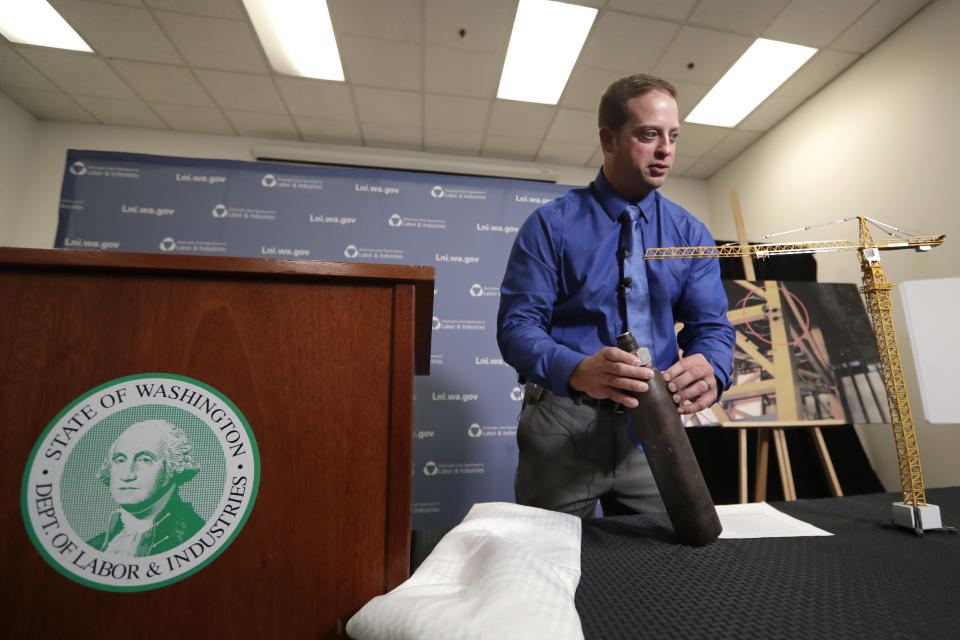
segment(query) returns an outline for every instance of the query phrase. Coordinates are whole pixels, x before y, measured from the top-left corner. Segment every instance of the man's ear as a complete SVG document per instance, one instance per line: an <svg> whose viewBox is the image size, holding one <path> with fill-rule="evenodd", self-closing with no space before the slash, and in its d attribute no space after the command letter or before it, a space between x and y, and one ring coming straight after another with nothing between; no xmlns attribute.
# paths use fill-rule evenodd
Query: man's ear
<svg viewBox="0 0 960 640"><path fill-rule="evenodd" d="M600 128L599 133L600 144L604 152L609 153L613 152L617 136L616 132L609 127L605 126Z"/></svg>

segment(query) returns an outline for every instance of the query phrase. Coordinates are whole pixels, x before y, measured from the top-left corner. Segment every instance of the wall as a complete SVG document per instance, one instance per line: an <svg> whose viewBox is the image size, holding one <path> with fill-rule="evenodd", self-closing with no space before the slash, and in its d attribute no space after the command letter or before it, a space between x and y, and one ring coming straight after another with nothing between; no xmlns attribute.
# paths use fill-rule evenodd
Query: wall
<svg viewBox="0 0 960 640"><path fill-rule="evenodd" d="M11 244L16 232L19 219L23 181L27 173L28 161L37 127L37 121L0 91L0 138L3 142L0 154L0 245Z"/></svg>
<svg viewBox="0 0 960 640"><path fill-rule="evenodd" d="M728 193L733 188L738 192L749 237L862 214L922 234L947 234L947 243L925 255L909 251L885 251L881 257L890 282L960 276L960 261L954 244L960 239L960 218L956 210L956 178L960 145L960 77L954 65L960 57L960 1L938 0L927 7L707 182L715 235L736 238ZM960 485L960 469L955 460L960 447L959 425L932 425L925 422L902 308L894 288L894 318L916 426L926 486ZM866 450L886 489L899 492L900 483L893 437L889 425L857 426ZM820 281L860 282L859 260L853 252L818 255ZM834 238L857 239L856 221L783 237L783 241Z"/></svg>
<svg viewBox="0 0 960 640"><path fill-rule="evenodd" d="M251 161L255 159L254 146L272 141L244 138L40 121L30 143L20 144L22 150L16 155L20 173L15 180L11 179L9 192L20 206L10 222L11 235L0 243L13 246L52 248L57 222L57 211L67 148L112 151L122 151L162 155L213 158ZM489 159L449 156L442 158L448 171L457 172L459 164L537 168L552 170L560 184L580 185L589 183L596 174L596 169L590 168L503 162ZM684 206L709 225L710 221L706 182L700 179L670 178L662 192ZM375 167L377 156L387 154L393 159L408 157L412 165L424 158L433 159L439 157L434 154L419 154L414 152L300 144L292 146L298 150L313 147L335 153L368 157ZM5 195L0 198L0 216L6 206L12 210L12 203ZM0 104L0 130L5 136L2 108ZM274 145L290 147L292 143L273 141ZM0 99L7 100L1 92Z"/></svg>

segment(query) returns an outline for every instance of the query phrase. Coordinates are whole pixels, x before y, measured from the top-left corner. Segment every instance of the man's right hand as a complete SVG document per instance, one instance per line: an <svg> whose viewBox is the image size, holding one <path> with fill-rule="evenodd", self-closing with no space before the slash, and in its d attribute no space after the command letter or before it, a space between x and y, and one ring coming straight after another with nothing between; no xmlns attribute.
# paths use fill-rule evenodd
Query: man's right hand
<svg viewBox="0 0 960 640"><path fill-rule="evenodd" d="M615 347L604 347L596 353L584 359L576 368L570 378L569 384L574 389L597 399L609 399L630 408L638 407L638 400L623 391L645 392L650 388L646 382L653 377L653 370L647 367L641 367L638 359L632 354Z"/></svg>

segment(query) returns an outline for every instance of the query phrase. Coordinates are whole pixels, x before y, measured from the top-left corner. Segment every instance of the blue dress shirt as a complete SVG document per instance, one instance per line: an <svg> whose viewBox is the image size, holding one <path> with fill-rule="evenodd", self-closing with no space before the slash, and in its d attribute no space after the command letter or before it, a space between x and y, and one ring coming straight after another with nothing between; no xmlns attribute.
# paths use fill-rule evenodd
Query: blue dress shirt
<svg viewBox="0 0 960 640"><path fill-rule="evenodd" d="M565 195L536 209L522 226L512 248L501 287L497 337L503 359L517 371L522 379L540 384L559 396L577 396L567 383L581 361L605 346L614 346L624 324L619 307L620 266L617 255L621 233L620 214L629 203L608 182L601 171L588 187L569 190ZM653 363L663 371L679 359L678 344L685 354L702 353L711 364L723 390L730 386L735 333L727 318L728 303L721 281L717 258L646 260L655 348ZM676 246L711 246L715 243L705 225L679 206L654 191L637 204L643 213L640 224L646 248ZM675 322L685 324L679 334L675 334Z"/></svg>

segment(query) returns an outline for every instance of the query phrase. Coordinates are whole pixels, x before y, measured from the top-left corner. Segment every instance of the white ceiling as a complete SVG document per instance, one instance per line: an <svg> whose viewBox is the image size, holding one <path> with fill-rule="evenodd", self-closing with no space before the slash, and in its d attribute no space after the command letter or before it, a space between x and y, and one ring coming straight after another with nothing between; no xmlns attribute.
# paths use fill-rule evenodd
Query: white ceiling
<svg viewBox="0 0 960 640"><path fill-rule="evenodd" d="M673 175L706 179L927 4L926 0L577 0L600 10L558 106L550 106L499 100L495 96L518 0L328 0L347 81L343 83L296 78L272 72L240 0L50 0L96 53L89 54L11 44L0 36L0 90L39 119L190 132L414 150L578 166L599 166L601 157L597 140L596 107L602 90L615 79L636 72L654 73L677 85L682 119L758 35L822 49L734 130L684 123Z"/></svg>

